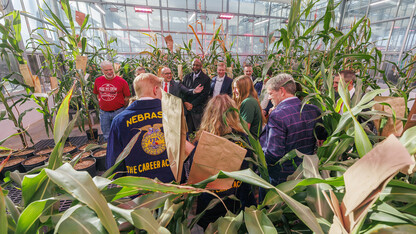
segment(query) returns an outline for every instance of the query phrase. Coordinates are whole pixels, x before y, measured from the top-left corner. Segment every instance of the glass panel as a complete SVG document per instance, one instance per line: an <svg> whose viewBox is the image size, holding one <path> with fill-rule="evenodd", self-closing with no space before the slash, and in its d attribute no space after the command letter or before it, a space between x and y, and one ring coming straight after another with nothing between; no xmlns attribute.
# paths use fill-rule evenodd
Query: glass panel
<svg viewBox="0 0 416 234"><path fill-rule="evenodd" d="M148 29L148 18L147 13L139 13L134 11L134 7L127 6L126 9L127 7L128 22L129 29Z"/></svg>
<svg viewBox="0 0 416 234"><path fill-rule="evenodd" d="M159 4L159 0L147 0L147 5L150 6L161 6Z"/></svg>
<svg viewBox="0 0 416 234"><path fill-rule="evenodd" d="M181 32L185 32L187 31L188 19L187 13L182 11L169 11L169 29L170 31ZM165 30L166 21L162 21L165 23L164 28Z"/></svg>
<svg viewBox="0 0 416 234"><path fill-rule="evenodd" d="M228 0L229 2L229 12L232 13L238 13L239 1L237 0Z"/></svg>
<svg viewBox="0 0 416 234"><path fill-rule="evenodd" d="M26 11L32 15L38 17L40 16L40 12L39 12L40 10L38 6L36 1L30 0L23 0L23 3Z"/></svg>
<svg viewBox="0 0 416 234"><path fill-rule="evenodd" d="M161 0L161 3L162 7L168 7L168 0ZM170 2L169 3L170 5Z"/></svg>
<svg viewBox="0 0 416 234"><path fill-rule="evenodd" d="M397 8L397 3L396 1L376 0L371 0L368 16L370 20L370 22L374 22L395 17L396 12Z"/></svg>
<svg viewBox="0 0 416 234"><path fill-rule="evenodd" d="M23 10L22 6L20 1L13 1L9 2L12 4L14 10Z"/></svg>
<svg viewBox="0 0 416 234"><path fill-rule="evenodd" d="M355 21L356 21L362 17L366 14L367 7L368 5L368 1L356 0L350 0L352 1L347 1L346 6L345 16L343 24L347 26L349 26Z"/></svg>
<svg viewBox="0 0 416 234"><path fill-rule="evenodd" d="M117 45L116 43L112 44L114 46L111 46L119 52L130 52L128 31L125 31L111 30L107 30L109 38L113 37L117 38Z"/></svg>
<svg viewBox="0 0 416 234"><path fill-rule="evenodd" d="M104 0L103 2L117 3L123 3L124 5L124 0Z"/></svg>
<svg viewBox="0 0 416 234"><path fill-rule="evenodd" d="M267 35L267 31L270 19L264 18L256 18L254 24L254 35L260 35L264 36Z"/></svg>
<svg viewBox="0 0 416 234"><path fill-rule="evenodd" d="M106 13L104 17L105 25L106 28L117 29L124 29L127 27L126 16L126 12L125 14L126 9L125 6L118 6L119 8L120 9L116 12L112 12L109 10L108 9L107 5L106 7L103 7Z"/></svg>
<svg viewBox="0 0 416 234"><path fill-rule="evenodd" d="M187 0L187 5L188 9L196 9L195 6L195 1L193 0Z"/></svg>
<svg viewBox="0 0 416 234"><path fill-rule="evenodd" d="M267 39L264 37L253 37L254 42L253 47L253 54L264 54L265 47L265 43Z"/></svg>
<svg viewBox="0 0 416 234"><path fill-rule="evenodd" d="M222 9L222 0L205 0L206 8L207 11L216 11L225 12L226 10L227 9Z"/></svg>
<svg viewBox="0 0 416 234"><path fill-rule="evenodd" d="M250 15L254 14L254 0L241 0L240 3L240 13L243 14L252 14Z"/></svg>
<svg viewBox="0 0 416 234"><path fill-rule="evenodd" d="M149 14L149 28L153 31L159 31L161 30L160 19L160 10L154 10L152 14Z"/></svg>
<svg viewBox="0 0 416 234"><path fill-rule="evenodd" d="M387 48L387 43L390 31L392 24L392 22L384 22L386 23L372 24L371 27L372 31L371 40L374 41L378 49L382 50L386 50Z"/></svg>
<svg viewBox="0 0 416 234"><path fill-rule="evenodd" d="M204 31L211 34L219 27L222 22L222 20L220 19L218 19L218 15L214 14L207 14L207 16L205 20L205 24Z"/></svg>
<svg viewBox="0 0 416 234"><path fill-rule="evenodd" d="M177 8L181 8L186 9L186 0L169 0L168 3L168 7Z"/></svg>
<svg viewBox="0 0 416 234"><path fill-rule="evenodd" d="M273 32L274 30L279 29L283 27L284 27L284 24L281 23L281 22L286 20L278 19L270 19L270 27L269 32Z"/></svg>
<svg viewBox="0 0 416 234"><path fill-rule="evenodd" d="M238 25L239 29L238 34L252 34L253 30L252 32L253 26L253 22L254 20L248 17L244 16L243 17L239 17L240 21Z"/></svg>
<svg viewBox="0 0 416 234"><path fill-rule="evenodd" d="M88 44L99 48L103 46L101 45L104 45L104 36L102 31L93 29L95 30L87 30L86 32L86 36L89 38L88 43ZM87 46L87 50L90 52L94 52L92 48L89 47L91 46Z"/></svg>
<svg viewBox="0 0 416 234"><path fill-rule="evenodd" d="M30 37L30 36L27 23L26 22L26 16L21 15L21 31L22 41L25 46L27 45L27 41Z"/></svg>
<svg viewBox="0 0 416 234"><path fill-rule="evenodd" d="M148 43L153 44L153 42L149 39L151 38L147 36L140 32L135 31L131 31L130 34L130 38L131 42L132 52L140 52L144 50L149 48Z"/></svg>
<svg viewBox="0 0 416 234"><path fill-rule="evenodd" d="M131 4L140 5L144 6L147 5L147 1L145 0L126 0L126 4Z"/></svg>
<svg viewBox="0 0 416 234"><path fill-rule="evenodd" d="M405 19L403 20L399 20L395 21L395 24L394 24L391 38L390 43L388 47L388 51L400 51L400 49L401 49L404 37L409 21L409 19Z"/></svg>
<svg viewBox="0 0 416 234"><path fill-rule="evenodd" d="M238 16L234 16L232 19L228 20L228 24L227 33L230 34L237 34L238 26L237 28L238 24L238 18L239 18Z"/></svg>
<svg viewBox="0 0 416 234"><path fill-rule="evenodd" d="M244 55L245 54L251 54L252 51L251 50L253 43L253 37L243 36L239 36L238 39L238 46L237 53L240 54Z"/></svg>
<svg viewBox="0 0 416 234"><path fill-rule="evenodd" d="M94 7L90 7L92 6L90 3L89 7L89 11L90 17L89 22L91 22L93 26L94 27L98 28L100 27L104 27L102 26L101 13Z"/></svg>
<svg viewBox="0 0 416 234"><path fill-rule="evenodd" d="M415 47L416 43L416 18L413 18L413 21L409 29L409 31L406 43L405 50L409 50Z"/></svg>
<svg viewBox="0 0 416 234"><path fill-rule="evenodd" d="M398 13L397 15L400 16L410 16L412 11L415 6L415 2L412 0L401 0Z"/></svg>
<svg viewBox="0 0 416 234"><path fill-rule="evenodd" d="M269 2L265 2L257 1L255 3L255 14L258 15L268 16L269 14L270 3Z"/></svg>

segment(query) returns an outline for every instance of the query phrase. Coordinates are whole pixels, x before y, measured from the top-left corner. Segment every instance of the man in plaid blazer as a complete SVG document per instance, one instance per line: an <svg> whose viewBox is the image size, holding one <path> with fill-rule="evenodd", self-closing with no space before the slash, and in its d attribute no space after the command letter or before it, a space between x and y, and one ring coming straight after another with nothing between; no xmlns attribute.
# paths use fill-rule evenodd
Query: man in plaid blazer
<svg viewBox="0 0 416 234"><path fill-rule="evenodd" d="M287 177L295 171L295 167L291 160L280 164L276 164L283 156L294 149L306 154L310 155L314 153L316 142L314 131L317 123L321 121L320 116L320 111L316 106L307 104L303 108L300 99L295 96L296 86L293 77L288 74L280 74L267 81L266 88L269 96L275 108L270 114L268 122L261 135L260 140L268 165L271 184L276 185L286 181ZM297 166L302 162L301 158L295 157L294 162Z"/></svg>

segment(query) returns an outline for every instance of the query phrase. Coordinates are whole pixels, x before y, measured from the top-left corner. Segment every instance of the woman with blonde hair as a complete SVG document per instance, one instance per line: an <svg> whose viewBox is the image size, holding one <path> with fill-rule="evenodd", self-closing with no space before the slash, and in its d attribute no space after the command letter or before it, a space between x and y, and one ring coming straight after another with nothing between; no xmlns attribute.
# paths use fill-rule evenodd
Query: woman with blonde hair
<svg viewBox="0 0 416 234"><path fill-rule="evenodd" d="M236 78L233 82L233 98L237 105L240 112L241 117L247 122L250 132L257 140L262 130L262 126L265 121L260 105L257 93L254 88L253 82L249 76L243 75Z"/></svg>
<svg viewBox="0 0 416 234"><path fill-rule="evenodd" d="M231 141L241 146L247 145L246 143L241 141L248 140L240 123L238 114L235 111L231 110L227 112L231 107L237 108L235 103L227 94L214 96L208 103L204 111L200 127L196 135L194 143L197 145L202 132L205 131L218 136L234 135L233 139L227 138ZM216 192L219 197L223 198L232 195L236 196L241 201L237 201L232 199L224 199L224 203L231 212L236 213L244 207L256 204L250 185L245 183L233 183L238 185L227 190ZM218 218L225 215L226 211L223 204L219 203L213 208L206 211L204 215L198 222L199 225L205 229L209 223L215 222ZM205 193L198 196L197 209L197 214L202 212L215 197L212 195ZM184 164L186 176L188 176L193 160L196 146L189 156L188 161ZM248 162L244 160L240 169L245 169L249 167ZM248 148L247 153L245 157L251 157L252 153ZM224 123L223 116L225 112L225 121ZM233 140L238 138L242 140Z"/></svg>

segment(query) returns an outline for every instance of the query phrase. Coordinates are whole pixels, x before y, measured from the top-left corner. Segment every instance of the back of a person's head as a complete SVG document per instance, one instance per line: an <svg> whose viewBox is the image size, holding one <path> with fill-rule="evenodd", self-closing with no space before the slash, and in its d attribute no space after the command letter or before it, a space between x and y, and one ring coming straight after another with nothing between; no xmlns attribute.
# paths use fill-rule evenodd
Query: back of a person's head
<svg viewBox="0 0 416 234"><path fill-rule="evenodd" d="M226 94L222 94L214 97L210 100L205 108L200 127L196 139L198 139L202 131L206 131L215 135L222 136L226 134L231 132L233 129L240 132L243 132L243 130L240 123L238 114L233 110L228 111L231 107L237 109L236 103ZM225 120L226 119L227 125L223 120L223 114L227 112Z"/></svg>
<svg viewBox="0 0 416 234"><path fill-rule="evenodd" d="M251 95L252 96L255 98L257 97L257 92L255 91L252 79L249 76L243 75L240 76L234 79L232 88L233 87L237 87L239 93L239 97L236 97L234 93L233 94L233 98L236 102L239 106L240 105L242 101Z"/></svg>
<svg viewBox="0 0 416 234"><path fill-rule="evenodd" d="M351 81L354 82L356 80L356 76L354 71L352 70L342 70L344 71L340 71L340 72L335 74L335 76L341 76L343 79L345 83L347 83Z"/></svg>
<svg viewBox="0 0 416 234"><path fill-rule="evenodd" d="M161 87L161 79L154 75L150 73L142 73L135 78L133 82L134 89L137 97L139 98L145 96L151 96L154 87L156 86Z"/></svg>
<svg viewBox="0 0 416 234"><path fill-rule="evenodd" d="M284 87L286 91L287 92L293 95L295 95L296 91L297 91L295 82L293 78L290 74L285 73L281 73L274 77L273 77L267 82L266 87L271 89L277 91L279 88Z"/></svg>

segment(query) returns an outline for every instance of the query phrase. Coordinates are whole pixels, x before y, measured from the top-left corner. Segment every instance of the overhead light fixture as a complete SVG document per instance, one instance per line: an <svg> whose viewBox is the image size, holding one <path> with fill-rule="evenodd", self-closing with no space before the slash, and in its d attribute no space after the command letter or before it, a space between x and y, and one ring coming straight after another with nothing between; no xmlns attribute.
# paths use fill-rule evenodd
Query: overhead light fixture
<svg viewBox="0 0 416 234"><path fill-rule="evenodd" d="M195 17L196 15L195 11L188 20L188 21L192 21Z"/></svg>
<svg viewBox="0 0 416 234"><path fill-rule="evenodd" d="M100 13L104 15L105 14L106 14L104 10L99 4L95 3L94 5L96 6L98 11L100 11Z"/></svg>
<svg viewBox="0 0 416 234"><path fill-rule="evenodd" d="M370 4L370 6L378 5L379 4L391 2L391 0L384 0L376 2Z"/></svg>
<svg viewBox="0 0 416 234"><path fill-rule="evenodd" d="M139 7L135 6L134 8L135 12L146 13L152 13L153 11L153 9L144 7Z"/></svg>
<svg viewBox="0 0 416 234"><path fill-rule="evenodd" d="M270 20L268 18L267 20L259 21L261 22L256 22L254 25L256 26L261 24L266 23Z"/></svg>
<svg viewBox="0 0 416 234"><path fill-rule="evenodd" d="M234 16L231 14L220 14L218 18L223 19L229 20L233 18Z"/></svg>

